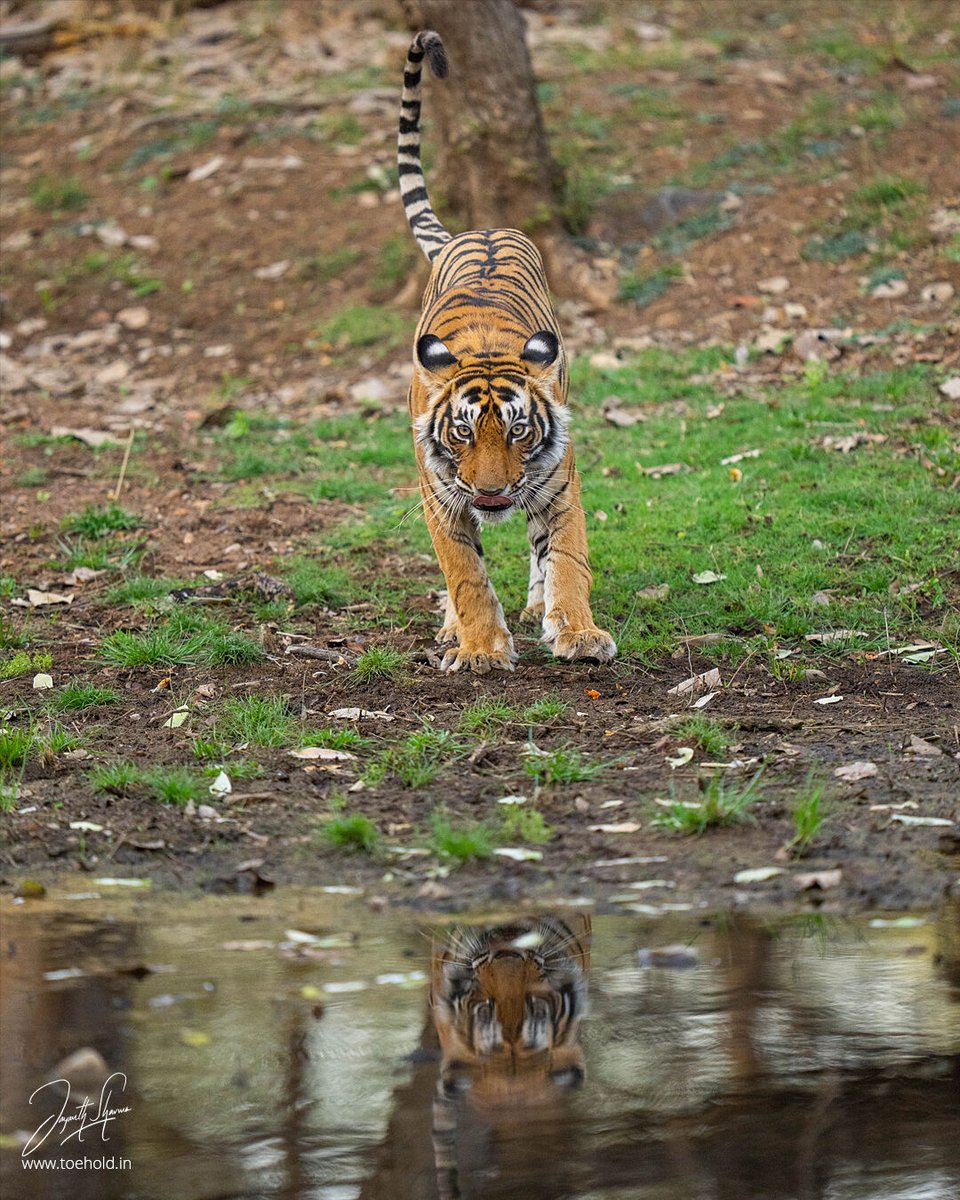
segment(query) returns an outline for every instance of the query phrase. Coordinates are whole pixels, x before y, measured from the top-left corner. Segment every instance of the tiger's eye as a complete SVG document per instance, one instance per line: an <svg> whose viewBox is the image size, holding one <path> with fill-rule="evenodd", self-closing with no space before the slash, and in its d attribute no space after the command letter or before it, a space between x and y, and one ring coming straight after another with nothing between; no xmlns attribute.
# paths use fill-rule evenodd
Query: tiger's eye
<svg viewBox="0 0 960 1200"><path fill-rule="evenodd" d="M520 438L526 435L530 427L524 422L517 422L512 427L510 431L511 435L516 438Z"/></svg>
<svg viewBox="0 0 960 1200"><path fill-rule="evenodd" d="M472 435L472 431L470 425L459 423L454 426L454 433L456 437L462 440L469 440Z"/></svg>

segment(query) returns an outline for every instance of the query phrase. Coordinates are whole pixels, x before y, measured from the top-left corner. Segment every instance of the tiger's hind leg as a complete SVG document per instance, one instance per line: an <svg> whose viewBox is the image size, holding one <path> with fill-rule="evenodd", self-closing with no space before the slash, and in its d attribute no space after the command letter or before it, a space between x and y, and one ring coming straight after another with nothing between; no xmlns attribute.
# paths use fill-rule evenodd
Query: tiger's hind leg
<svg viewBox="0 0 960 1200"><path fill-rule="evenodd" d="M544 613L544 591L545 573L541 551L546 548L545 535L539 534L531 522L528 522L528 534L531 543L529 584L526 605L519 618L524 624L541 625ZM540 547L535 541L536 536L540 542Z"/></svg>
<svg viewBox="0 0 960 1200"><path fill-rule="evenodd" d="M571 451L568 447L566 458L558 473L566 480L563 490L544 514L531 518L530 539L535 554L538 546L542 547L539 558L543 572L543 640L550 644L554 655L567 660L590 659L606 662L616 657L617 647L610 634L595 624L589 602L592 575L588 560L585 520L581 504L579 480Z"/></svg>

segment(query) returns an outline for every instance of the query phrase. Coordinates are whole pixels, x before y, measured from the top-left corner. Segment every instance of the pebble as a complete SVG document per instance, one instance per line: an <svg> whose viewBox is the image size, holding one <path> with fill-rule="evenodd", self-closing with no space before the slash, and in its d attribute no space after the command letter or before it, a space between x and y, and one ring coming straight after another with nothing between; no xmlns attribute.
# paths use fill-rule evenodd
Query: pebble
<svg viewBox="0 0 960 1200"><path fill-rule="evenodd" d="M119 383L125 379L129 373L129 366L123 359L117 359L97 372L95 378L98 383L105 385L110 385Z"/></svg>
<svg viewBox="0 0 960 1200"><path fill-rule="evenodd" d="M136 330L144 328L149 324L150 318L149 310L143 305L121 309L116 316L116 320L127 329Z"/></svg>
<svg viewBox="0 0 960 1200"><path fill-rule="evenodd" d="M780 275L758 281L756 286L758 291L764 293L777 295L782 294L788 290L790 286L790 282L787 277Z"/></svg>
<svg viewBox="0 0 960 1200"><path fill-rule="evenodd" d="M955 289L948 281L938 281L925 286L921 292L921 299L925 302L945 303L951 299L954 295Z"/></svg>

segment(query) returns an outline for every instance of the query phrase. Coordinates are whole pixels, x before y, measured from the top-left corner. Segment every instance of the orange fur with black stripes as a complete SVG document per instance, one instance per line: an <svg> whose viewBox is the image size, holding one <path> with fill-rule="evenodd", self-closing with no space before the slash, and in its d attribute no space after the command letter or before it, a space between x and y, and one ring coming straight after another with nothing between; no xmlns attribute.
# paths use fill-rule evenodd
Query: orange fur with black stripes
<svg viewBox="0 0 960 1200"><path fill-rule="evenodd" d="M430 1004L442 1051L441 1089L448 1094L469 1086L481 1102L507 1098L511 1092L528 1098L545 1092L551 1085L576 1086L582 1082L585 1069L583 1054L578 1041L580 1023L586 1012L591 930L590 916L579 914L568 921L550 916L523 919L508 926L490 929L456 928L444 943L433 946Z"/></svg>
<svg viewBox="0 0 960 1200"><path fill-rule="evenodd" d="M400 191L411 230L433 266L415 339L414 372L409 397L425 518L447 585L446 614L437 640L444 646L443 671L513 669L517 658L503 612L485 569L479 530L519 511L526 517L530 544L530 580L524 618L542 623L543 638L558 658L611 660L617 652L612 637L594 624L589 599L592 582L578 476L568 432L567 363L539 252L519 230L482 230L452 236L437 219L427 194L420 158L421 75L424 57L437 77L446 76L446 57L438 34L421 31L411 45L404 74L398 153Z"/></svg>

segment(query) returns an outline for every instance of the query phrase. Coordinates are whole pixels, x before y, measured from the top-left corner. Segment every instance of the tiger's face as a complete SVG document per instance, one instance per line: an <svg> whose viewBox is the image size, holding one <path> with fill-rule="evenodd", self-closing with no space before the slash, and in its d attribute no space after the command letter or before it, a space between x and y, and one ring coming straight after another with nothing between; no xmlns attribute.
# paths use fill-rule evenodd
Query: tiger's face
<svg viewBox="0 0 960 1200"><path fill-rule="evenodd" d="M577 1040L580 1021L586 1009L590 920L580 917L579 932L556 918L543 918L490 932L457 928L446 945L434 951L431 1004L443 1052L442 1079L449 1091L480 1084L490 1091L495 1082L521 1077L548 1085L577 1086L585 1076L583 1056Z"/></svg>
<svg viewBox="0 0 960 1200"><path fill-rule="evenodd" d="M555 392L562 367L559 339L547 330L529 337L519 354L502 347L458 357L439 338L428 333L419 339L416 349L417 365L430 397L428 409L416 420L416 436L427 466L438 480L441 502L456 515L470 514L478 522L496 525L518 509L536 513L551 499L538 484L549 476L564 455L568 443L566 406L556 402Z"/></svg>

